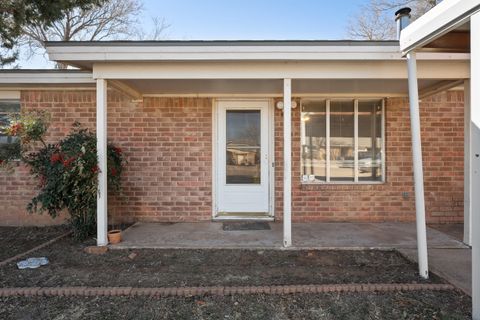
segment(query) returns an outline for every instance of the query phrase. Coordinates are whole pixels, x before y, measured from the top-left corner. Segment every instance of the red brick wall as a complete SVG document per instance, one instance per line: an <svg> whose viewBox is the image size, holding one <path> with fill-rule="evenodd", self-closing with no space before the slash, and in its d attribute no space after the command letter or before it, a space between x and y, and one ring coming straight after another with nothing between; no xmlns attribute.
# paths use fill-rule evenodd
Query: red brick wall
<svg viewBox="0 0 480 320"><path fill-rule="evenodd" d="M110 199L109 210L118 221L142 220L147 221L198 221L211 219L212 195L212 99L176 98L146 98L143 103L134 104L118 94L108 104L108 136L124 150L128 161L123 181L122 194Z"/></svg>
<svg viewBox="0 0 480 320"><path fill-rule="evenodd" d="M386 180L385 184L357 185L301 185L300 154L295 150L300 150L300 113L299 108L293 111L292 142L292 210L292 221L411 221L415 219L410 126L408 103L406 99L395 98L387 101L385 118L386 126ZM463 92L449 92L440 94L421 102L421 118L427 222L463 222L463 144L464 128ZM280 220L282 215L283 187L282 161L283 157L283 117L281 111L275 110L275 120L276 178L276 215ZM408 199L403 199L402 192L408 192Z"/></svg>
<svg viewBox="0 0 480 320"><path fill-rule="evenodd" d="M122 194L109 196L109 208L110 222L145 220L150 221L195 221L210 220L212 203L211 183L212 179L212 100L205 98L146 98L143 103L131 103L128 97L109 89L108 100L108 137L123 149L128 162L123 180ZM294 153L292 162L293 221L409 221L414 219L413 189L411 163L409 118L407 101L402 99L389 99L386 110L386 183L381 185L328 185L302 186L300 182L300 153ZM429 222L450 222L463 220L463 92L451 92L440 94L423 102L421 106L421 113L427 211ZM95 127L95 91L23 91L21 97L23 109L48 109L52 115L49 141L56 141L68 133L73 122L78 121L90 128ZM62 218L53 221L48 215L27 214L24 209L28 201L36 194L36 183L28 174L28 169L18 166L13 174L0 172L0 225L41 225L61 222ZM282 206L282 115L278 109L275 113L276 181L276 217L281 220ZM293 113L293 150L300 150L299 123L299 109ZM410 198L404 199L401 192L409 192Z"/></svg>
<svg viewBox="0 0 480 320"><path fill-rule="evenodd" d="M207 220L211 218L211 175L212 99L156 98L147 98L142 104L131 103L129 98L113 90L108 91L108 138L122 148L128 162L123 179L122 194L109 194L109 212L110 222L117 223L124 221L146 220L151 221L192 221ZM74 121L78 121L86 127L95 129L95 91L24 91L21 95L22 110L33 109L47 109L53 118L47 141L52 142L57 141L68 133ZM13 173L0 172L0 225L43 225L61 223L63 218L53 220L46 214L41 215L25 213L26 204L36 193L37 188L36 181L30 177L28 169L22 166L17 166Z"/></svg>
<svg viewBox="0 0 480 320"><path fill-rule="evenodd" d="M48 110L51 115L51 125L47 139L47 142L55 142L69 132L71 125L74 121L78 121L91 127L95 125L95 93L92 91L21 91L21 106L22 110ZM26 206L30 199L35 196L37 188L37 182L29 175L29 169L21 165L17 164L14 169L14 172L6 172L0 169L0 225L46 225L62 223L65 218L62 216L54 220L47 214L30 214L26 212Z"/></svg>

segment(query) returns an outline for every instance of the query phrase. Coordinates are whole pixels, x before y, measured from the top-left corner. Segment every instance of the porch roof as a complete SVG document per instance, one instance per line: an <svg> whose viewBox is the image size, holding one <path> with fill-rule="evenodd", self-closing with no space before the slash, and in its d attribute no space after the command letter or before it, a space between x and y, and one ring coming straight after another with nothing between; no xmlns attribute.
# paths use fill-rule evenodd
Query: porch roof
<svg viewBox="0 0 480 320"><path fill-rule="evenodd" d="M149 62L185 62L202 61L206 62L257 61L365 61L398 61L402 59L397 41L324 41L320 40L276 41L269 40L259 41L252 41L243 40L239 41L108 41L78 42L47 42L46 46L50 59L59 62L85 69L92 70L95 64L104 63ZM465 55L447 55L425 56L424 59L437 59L460 60L468 58Z"/></svg>
<svg viewBox="0 0 480 320"><path fill-rule="evenodd" d="M78 42L47 42L47 50L52 60L81 68L84 71L64 70L18 70L6 72L0 79L0 88L79 85L91 87L96 79L107 79L137 99L147 95L186 95L211 97L245 95L281 96L283 92L283 78L292 78L292 94L296 96L361 96L390 97L407 95L407 74L404 61L399 50L398 41L323 41L319 40L277 41L243 41L122 41ZM462 53L427 53L419 54L418 77L420 81L420 89L428 93L437 88L448 89L458 85L458 80L469 77L469 55Z"/></svg>
<svg viewBox="0 0 480 320"><path fill-rule="evenodd" d="M476 0L452 0L441 2L402 31L400 39L400 47L402 54L406 54L410 51L415 50L418 52L447 52L470 53L470 19L472 15L480 11L480 1Z"/></svg>

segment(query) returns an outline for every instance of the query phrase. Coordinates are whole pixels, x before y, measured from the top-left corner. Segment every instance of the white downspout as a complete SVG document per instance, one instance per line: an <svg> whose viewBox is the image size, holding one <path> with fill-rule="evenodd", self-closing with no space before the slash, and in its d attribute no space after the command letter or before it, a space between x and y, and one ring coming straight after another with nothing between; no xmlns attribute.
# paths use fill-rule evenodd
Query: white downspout
<svg viewBox="0 0 480 320"><path fill-rule="evenodd" d="M105 246L108 244L107 233L108 227L107 204L107 81L104 79L96 79L96 117L97 153L99 170L98 175L98 187L99 191L97 194L97 246Z"/></svg>
<svg viewBox="0 0 480 320"><path fill-rule="evenodd" d="M283 156L284 160L284 170L283 174L284 178L283 201L283 243L284 247L290 247L292 244L291 209L291 79L284 79L284 91L283 128L284 133L283 142L283 148L284 152Z"/></svg>
<svg viewBox="0 0 480 320"><path fill-rule="evenodd" d="M417 244L419 271L421 277L427 279L429 275L428 272L428 258L427 245L426 226L425 211L424 190L423 167L421 140L419 101L416 56L415 52L409 52L407 55L408 79L410 114L412 142L412 151L415 195L416 223L417 235ZM410 23L410 15L411 9L407 8L403 8L395 12L397 24L397 36L399 40L401 32Z"/></svg>
<svg viewBox="0 0 480 320"><path fill-rule="evenodd" d="M470 26L471 60L471 70L470 74L471 96L470 100L471 108L471 150L472 155L470 159L472 159L471 166L471 178L470 183L472 196L471 200L472 246L472 304L473 308L472 315L474 320L480 320L480 195L480 119L480 44L480 11L471 16Z"/></svg>
<svg viewBox="0 0 480 320"><path fill-rule="evenodd" d="M415 197L416 218L417 238L417 243L419 270L420 277L428 278L428 255L427 248L426 225L425 214L424 191L423 168L421 141L419 103L418 88L416 59L416 55L413 51L407 54L408 76L410 114L412 143L413 167L414 175Z"/></svg>

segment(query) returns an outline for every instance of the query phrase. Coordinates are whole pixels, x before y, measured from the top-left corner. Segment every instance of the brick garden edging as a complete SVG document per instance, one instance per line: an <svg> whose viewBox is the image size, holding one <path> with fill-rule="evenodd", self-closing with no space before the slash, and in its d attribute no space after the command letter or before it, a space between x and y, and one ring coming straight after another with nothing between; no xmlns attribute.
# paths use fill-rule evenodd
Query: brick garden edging
<svg viewBox="0 0 480 320"><path fill-rule="evenodd" d="M48 241L31 249L24 252L16 255L12 257L6 259L0 262L0 267L1 267L9 263L24 257L29 254L34 252L47 246L71 234L71 231L69 231Z"/></svg>
<svg viewBox="0 0 480 320"><path fill-rule="evenodd" d="M246 286L226 287L222 286L206 287L171 287L149 288L123 287L36 287L0 288L0 297L37 296L145 296L160 297L177 296L186 297L206 295L260 294L275 294L312 293L353 292L383 292L406 291L419 291L430 290L435 291L456 290L455 287L449 284L330 284L324 284L320 285L287 285L265 286Z"/></svg>

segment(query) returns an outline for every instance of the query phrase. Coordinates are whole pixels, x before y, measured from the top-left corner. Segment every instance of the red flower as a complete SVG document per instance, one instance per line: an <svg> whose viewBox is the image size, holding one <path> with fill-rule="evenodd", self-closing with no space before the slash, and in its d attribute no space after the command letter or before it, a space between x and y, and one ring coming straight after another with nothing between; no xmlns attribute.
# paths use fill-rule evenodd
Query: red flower
<svg viewBox="0 0 480 320"><path fill-rule="evenodd" d="M0 158L0 165L2 165L4 161L5 160L1 160Z"/></svg>
<svg viewBox="0 0 480 320"><path fill-rule="evenodd" d="M114 168L112 168L111 171L111 175L114 176L117 174L117 170Z"/></svg>
<svg viewBox="0 0 480 320"><path fill-rule="evenodd" d="M65 167L69 167L71 163L75 160L75 157L70 157L70 158L64 161L63 160L63 164Z"/></svg>
<svg viewBox="0 0 480 320"><path fill-rule="evenodd" d="M91 170L93 173L97 173L99 170L99 168L97 164L94 168L93 166Z"/></svg>
<svg viewBox="0 0 480 320"><path fill-rule="evenodd" d="M55 164L57 162L61 162L62 160L62 156L60 154L56 153L51 155L50 160L51 164Z"/></svg>
<svg viewBox="0 0 480 320"><path fill-rule="evenodd" d="M115 150L113 151L119 155L122 153L122 149L118 147L114 147L113 149Z"/></svg>
<svg viewBox="0 0 480 320"><path fill-rule="evenodd" d="M11 135L17 135L19 131L21 131L23 127L21 123L16 123L12 125L10 131Z"/></svg>

